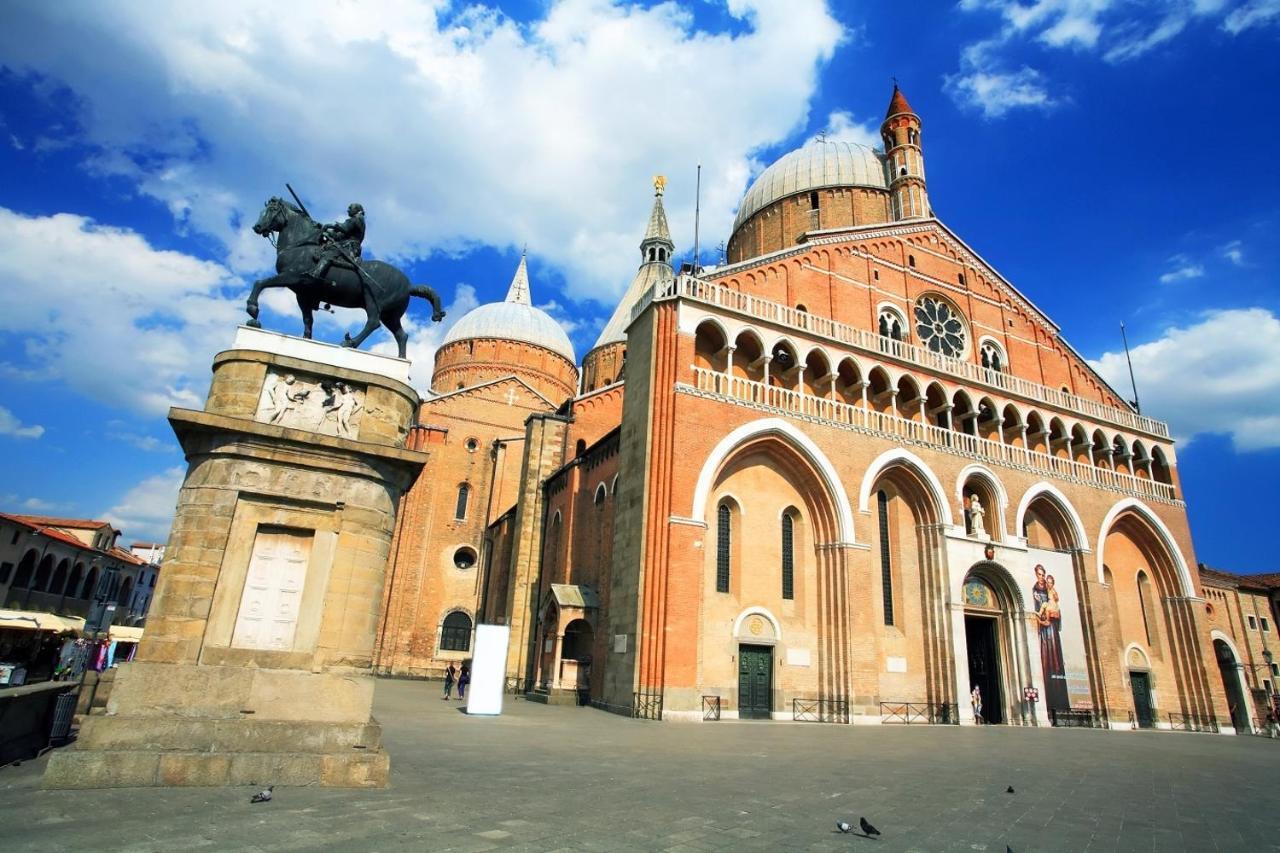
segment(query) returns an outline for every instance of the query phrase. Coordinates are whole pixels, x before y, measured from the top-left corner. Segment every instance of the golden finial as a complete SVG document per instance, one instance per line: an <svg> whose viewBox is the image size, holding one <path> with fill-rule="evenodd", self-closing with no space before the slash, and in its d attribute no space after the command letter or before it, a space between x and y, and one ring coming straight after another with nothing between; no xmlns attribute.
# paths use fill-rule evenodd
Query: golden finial
<svg viewBox="0 0 1280 853"><path fill-rule="evenodd" d="M653 184L656 195L660 196L664 194L666 182L666 177L662 175L658 175L653 178Z"/></svg>

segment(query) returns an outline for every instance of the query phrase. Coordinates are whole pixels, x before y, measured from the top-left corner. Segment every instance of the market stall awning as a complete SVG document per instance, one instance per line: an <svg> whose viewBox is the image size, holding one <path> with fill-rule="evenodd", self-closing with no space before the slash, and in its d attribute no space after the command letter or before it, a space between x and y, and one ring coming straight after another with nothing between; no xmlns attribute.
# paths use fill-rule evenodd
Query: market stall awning
<svg viewBox="0 0 1280 853"><path fill-rule="evenodd" d="M85 618L60 616L45 612L10 610L0 610L0 628L62 632L68 631L83 632L85 624Z"/></svg>
<svg viewBox="0 0 1280 853"><path fill-rule="evenodd" d="M136 643L140 641L142 637L144 629L142 627L122 626L116 626L114 625L109 628L109 639L115 641Z"/></svg>

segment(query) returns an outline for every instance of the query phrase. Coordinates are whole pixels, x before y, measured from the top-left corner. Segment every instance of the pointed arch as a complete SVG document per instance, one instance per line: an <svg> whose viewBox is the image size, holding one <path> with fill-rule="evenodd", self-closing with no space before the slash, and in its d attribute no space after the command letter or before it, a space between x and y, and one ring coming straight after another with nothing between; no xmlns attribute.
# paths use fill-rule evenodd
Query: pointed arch
<svg viewBox="0 0 1280 853"><path fill-rule="evenodd" d="M1087 552L1089 547L1084 525L1079 514L1072 503L1057 487L1046 481L1040 481L1029 488L1024 494L1019 503L1015 519L1015 533L1021 537L1024 527L1027 513L1032 503L1039 498L1047 499L1054 504L1067 520L1075 542L1073 547Z"/></svg>
<svg viewBox="0 0 1280 853"><path fill-rule="evenodd" d="M1126 498L1116 503L1108 512L1102 523L1098 539L1099 545L1097 549L1097 575L1100 582L1103 577L1106 538L1115 524L1124 514L1132 514L1148 527L1163 547L1171 561L1183 596L1192 598L1196 597L1195 586L1183 556L1168 528L1149 506L1134 498Z"/></svg>
<svg viewBox="0 0 1280 853"><path fill-rule="evenodd" d="M859 493L859 512L869 512L871 495L874 485L882 473L895 466L909 469L922 481L933 500L938 516L942 523L949 525L954 524L946 492L938 478L921 459L905 449L896 448L884 452L871 463L864 476Z"/></svg>
<svg viewBox="0 0 1280 853"><path fill-rule="evenodd" d="M855 542L853 516L848 497L838 473L826 455L808 436L791 424L780 418L764 418L742 425L723 438L712 450L703 464L695 488L690 518L705 523L708 499L718 474L732 454L742 447L761 438L775 437L794 450L810 464L820 479L834 506L836 529L840 544L851 544Z"/></svg>

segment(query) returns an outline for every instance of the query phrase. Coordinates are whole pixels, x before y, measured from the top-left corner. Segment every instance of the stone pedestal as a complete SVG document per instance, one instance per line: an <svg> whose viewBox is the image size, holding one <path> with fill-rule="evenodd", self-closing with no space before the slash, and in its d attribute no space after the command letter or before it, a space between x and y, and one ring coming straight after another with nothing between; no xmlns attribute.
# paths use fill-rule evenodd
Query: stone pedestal
<svg viewBox="0 0 1280 853"><path fill-rule="evenodd" d="M87 716L76 746L53 755L44 779L47 788L171 785L318 785L378 788L386 784L390 762L380 743L380 728L372 718L372 654L396 506L428 457L402 448L419 404L404 361L242 327L233 348L215 357L209 398L203 411L172 409L169 417L189 462L146 631L135 662L121 666L104 714Z"/></svg>

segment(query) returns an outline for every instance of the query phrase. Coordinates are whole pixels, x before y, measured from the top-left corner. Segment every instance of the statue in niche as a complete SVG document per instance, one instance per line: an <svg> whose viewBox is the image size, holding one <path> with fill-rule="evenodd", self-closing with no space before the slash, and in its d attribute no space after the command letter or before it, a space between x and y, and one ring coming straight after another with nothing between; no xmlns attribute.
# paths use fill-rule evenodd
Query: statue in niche
<svg viewBox="0 0 1280 853"><path fill-rule="evenodd" d="M985 510L978 495L974 493L969 496L969 528L968 533L973 536L982 537L986 537L986 531L984 522L985 516Z"/></svg>

